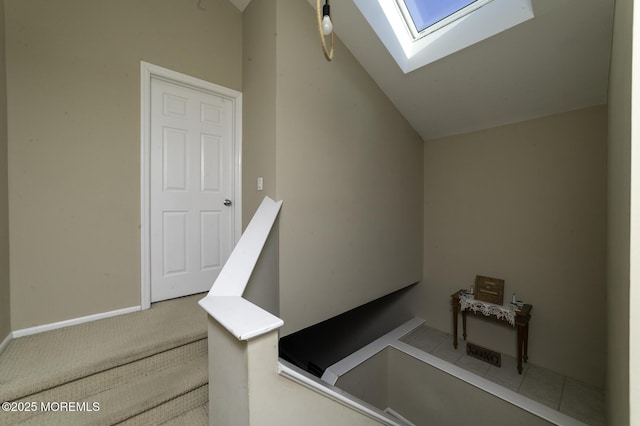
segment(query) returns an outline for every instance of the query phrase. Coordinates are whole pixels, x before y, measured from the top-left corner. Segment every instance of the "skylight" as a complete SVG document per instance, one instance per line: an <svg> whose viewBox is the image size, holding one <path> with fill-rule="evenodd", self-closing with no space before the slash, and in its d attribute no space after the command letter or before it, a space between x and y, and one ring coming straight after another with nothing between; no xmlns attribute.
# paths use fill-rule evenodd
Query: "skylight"
<svg viewBox="0 0 640 426"><path fill-rule="evenodd" d="M476 2L476 0L452 0L448 1L444 0L398 0L400 5L404 4L413 26L418 34L437 23Z"/></svg>
<svg viewBox="0 0 640 426"><path fill-rule="evenodd" d="M415 38L418 38L436 30L456 20L493 0L397 0L400 10L404 14L407 25Z"/></svg>
<svg viewBox="0 0 640 426"><path fill-rule="evenodd" d="M534 17L531 0L353 0L403 71L407 73L510 28Z"/></svg>

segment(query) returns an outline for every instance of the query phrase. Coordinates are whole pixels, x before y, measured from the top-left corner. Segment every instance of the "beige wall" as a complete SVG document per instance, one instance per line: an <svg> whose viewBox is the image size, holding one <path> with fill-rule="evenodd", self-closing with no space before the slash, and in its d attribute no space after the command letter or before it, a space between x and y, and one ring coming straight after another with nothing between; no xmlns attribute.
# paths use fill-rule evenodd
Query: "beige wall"
<svg viewBox="0 0 640 426"><path fill-rule="evenodd" d="M609 88L608 174L607 231L607 350L607 408L609 425L630 425L630 359L629 355L630 317L630 245L631 175L632 169L631 156L632 124L631 120L632 106L632 64L633 2L629 0L617 0L615 6L615 14Z"/></svg>
<svg viewBox="0 0 640 426"><path fill-rule="evenodd" d="M422 264L422 141L342 43L337 38L335 59L328 63L323 57L318 37L314 11L306 1L278 0L276 15L277 26L276 49L276 197L284 201L280 219L280 311L285 323L282 333L287 334L319 322L420 280Z"/></svg>
<svg viewBox="0 0 640 426"><path fill-rule="evenodd" d="M228 392L210 393L210 424L223 424L267 426L275 425L282 426L315 425L320 426L331 425L340 426L379 425L379 422L339 403L335 400L312 390L279 374L277 369L278 355L278 331L276 330L247 341L228 342L224 345L216 347L216 351L231 361L228 369L210 369L209 383L229 383ZM216 336L216 334L229 333L213 321L209 323L209 336L219 342L227 341L229 336ZM210 350L209 363L219 364L215 355ZM234 417L234 411L241 414Z"/></svg>
<svg viewBox="0 0 640 426"><path fill-rule="evenodd" d="M633 148L631 154L631 168L632 172L631 187L630 254L629 317L629 360L640 360L640 212L640 153L638 149L640 142L640 67L634 66L632 70L632 131L631 144ZM629 423L635 425L640 424L640 365L636 362L629 362L629 396L630 406ZM632 30L633 46L633 63L637 65L640 60L640 32ZM640 8L634 6L633 15L633 22L640 22Z"/></svg>
<svg viewBox="0 0 640 426"><path fill-rule="evenodd" d="M7 170L8 166L7 159L7 116L5 58L4 4L0 1L0 344L11 331L9 271L9 240L8 217L8 191Z"/></svg>
<svg viewBox="0 0 640 426"><path fill-rule="evenodd" d="M450 295L460 288L467 288L474 282L475 274L505 279L505 297L508 301L512 294L533 305L529 339L529 357L531 362L597 385L603 385L605 373L605 266L606 106L600 106L477 132L425 142L425 174L424 292L423 315L427 324L451 333ZM468 324L470 341L515 356L515 330L496 323L470 317Z"/></svg>
<svg viewBox="0 0 640 426"><path fill-rule="evenodd" d="M264 426L276 425L281 426L297 426L302 424L312 426L343 426L376 425L380 423L341 404L304 386L278 374L276 366L278 353L277 348L277 331L254 338L243 345L247 344L247 352L249 376L249 398L251 425Z"/></svg>
<svg viewBox="0 0 640 426"><path fill-rule="evenodd" d="M243 156L242 160L243 172L243 225L247 225L264 196L276 198L275 158L276 148L276 64L277 60L276 43L276 8L273 1L263 1L257 0L250 3L243 13ZM257 191L257 177L263 177L264 191Z"/></svg>
<svg viewBox="0 0 640 426"><path fill-rule="evenodd" d="M418 426L443 425L461 425L468 424L471 418L474 425L495 426L501 425L508 426L515 424L524 426L543 425L550 425L550 423L514 405L466 383L448 374L395 349L390 349L389 354L389 406Z"/></svg>
<svg viewBox="0 0 640 426"><path fill-rule="evenodd" d="M276 88L275 82L276 62L276 9L270 1L252 1L243 13L243 150L242 155L243 179L243 227L248 224L258 206L266 196L276 199L275 190L276 184L275 173L276 127L275 110ZM279 315L279 278L278 274L279 238L278 224L276 224L254 273L243 296L275 315ZM257 191L257 177L263 177L263 191Z"/></svg>
<svg viewBox="0 0 640 426"><path fill-rule="evenodd" d="M363 401L364 401L383 411L389 407L389 352L395 350L391 348L385 348L338 378L335 384L336 387Z"/></svg>
<svg viewBox="0 0 640 426"><path fill-rule="evenodd" d="M11 291L12 327L18 329L139 305L140 299L140 59L237 90L242 90L242 14L227 1L113 0L106 2L88 2L84 0L6 0L5 4L7 80L9 108L9 189L11 240Z"/></svg>
<svg viewBox="0 0 640 426"><path fill-rule="evenodd" d="M430 365L392 347L388 347L340 377L336 383L336 387L361 400L382 410L390 407L416 425L459 425L471 423L475 425L548 425L546 421L486 392L464 382Z"/></svg>
<svg viewBox="0 0 640 426"><path fill-rule="evenodd" d="M208 372L209 382L217 384L208 387L209 397L209 425L248 425L250 416L249 397L251 393L249 389L249 376L256 373L248 370L247 342L239 340L227 330L211 316L207 316L208 326L208 347L209 367Z"/></svg>

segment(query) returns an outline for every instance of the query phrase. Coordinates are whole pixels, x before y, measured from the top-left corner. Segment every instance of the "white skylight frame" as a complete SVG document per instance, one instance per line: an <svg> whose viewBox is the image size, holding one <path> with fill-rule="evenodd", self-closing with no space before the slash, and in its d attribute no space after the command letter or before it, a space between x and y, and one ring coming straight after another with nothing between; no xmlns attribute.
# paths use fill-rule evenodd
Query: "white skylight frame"
<svg viewBox="0 0 640 426"><path fill-rule="evenodd" d="M494 0L469 0L472 2L442 19L420 31L416 27L414 18L409 10L405 0L396 0L397 5L405 20L405 24L415 40L425 36L432 32L436 31L452 22L457 20Z"/></svg>
<svg viewBox="0 0 640 426"><path fill-rule="evenodd" d="M396 0L354 0L354 2L396 61L403 72L407 73L510 28L534 17L531 0L488 0L471 12L458 16L454 21L447 20L447 24L429 32L423 36L416 39L411 32Z"/></svg>

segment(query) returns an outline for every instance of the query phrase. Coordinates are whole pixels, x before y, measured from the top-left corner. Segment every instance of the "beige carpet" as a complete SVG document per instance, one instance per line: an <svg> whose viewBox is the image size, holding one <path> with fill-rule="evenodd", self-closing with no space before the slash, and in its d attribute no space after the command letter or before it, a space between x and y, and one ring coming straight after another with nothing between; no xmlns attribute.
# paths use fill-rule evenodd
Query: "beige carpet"
<svg viewBox="0 0 640 426"><path fill-rule="evenodd" d="M201 294L155 304L148 310L101 320L30 336L14 339L0 355L0 401L11 401L91 374L138 360L207 337L206 313L196 304L205 294Z"/></svg>

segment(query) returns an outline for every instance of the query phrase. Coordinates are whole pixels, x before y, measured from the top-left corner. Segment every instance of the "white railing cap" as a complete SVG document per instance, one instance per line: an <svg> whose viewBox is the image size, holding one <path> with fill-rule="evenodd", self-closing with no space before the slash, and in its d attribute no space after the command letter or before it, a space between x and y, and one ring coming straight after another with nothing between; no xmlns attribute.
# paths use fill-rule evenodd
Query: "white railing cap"
<svg viewBox="0 0 640 426"><path fill-rule="evenodd" d="M265 197L222 269L207 296L198 302L201 307L239 340L247 340L283 326L283 320L245 299L242 296L278 215L282 201L277 202L268 197Z"/></svg>
<svg viewBox="0 0 640 426"><path fill-rule="evenodd" d="M283 320L255 305L249 301L239 296L213 296L209 295L199 301L199 305L211 316L239 340L248 340L276 329L280 328L283 324Z"/></svg>

